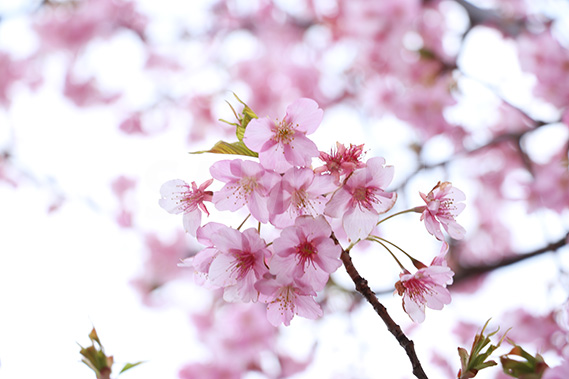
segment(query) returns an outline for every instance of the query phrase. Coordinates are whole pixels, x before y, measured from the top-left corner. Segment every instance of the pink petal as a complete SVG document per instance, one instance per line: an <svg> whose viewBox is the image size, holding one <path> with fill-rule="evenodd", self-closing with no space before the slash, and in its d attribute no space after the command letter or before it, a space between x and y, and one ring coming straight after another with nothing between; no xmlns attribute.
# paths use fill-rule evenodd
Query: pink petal
<svg viewBox="0 0 569 379"><path fill-rule="evenodd" d="M270 141L274 135L272 128L275 122L267 117L260 119L252 119L247 126L244 134L243 141L248 148L256 152L260 152L266 142Z"/></svg>
<svg viewBox="0 0 569 379"><path fill-rule="evenodd" d="M319 151L315 143L309 139L302 133L295 133L294 140L289 144L284 144L284 155L286 160L292 164L296 166L310 166L313 157L319 156Z"/></svg>
<svg viewBox="0 0 569 379"><path fill-rule="evenodd" d="M343 220L343 227L349 239L354 242L360 239L362 240L367 238L379 220L379 215L368 211L363 211L358 208L355 208L344 215Z"/></svg>
<svg viewBox="0 0 569 379"><path fill-rule="evenodd" d="M313 133L318 127L323 117L323 110L319 109L318 105L314 100L306 98L301 98L288 106L286 112L285 120L290 122L295 126L298 124L297 130L299 130L309 134Z"/></svg>
<svg viewBox="0 0 569 379"><path fill-rule="evenodd" d="M195 237L197 229L201 226L201 221L202 215L200 210L196 208L195 210L188 212L183 215L183 225L186 232Z"/></svg>

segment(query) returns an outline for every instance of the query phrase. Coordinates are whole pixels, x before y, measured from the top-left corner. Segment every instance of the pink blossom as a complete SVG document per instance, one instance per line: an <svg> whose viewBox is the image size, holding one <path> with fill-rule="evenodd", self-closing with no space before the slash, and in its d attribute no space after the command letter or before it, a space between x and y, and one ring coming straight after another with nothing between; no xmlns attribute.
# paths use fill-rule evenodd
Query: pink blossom
<svg viewBox="0 0 569 379"><path fill-rule="evenodd" d="M447 265L445 258L444 258L448 250L448 244L444 242L439 255L434 258L430 266L419 269L413 274L406 270L400 274L400 280L395 284L396 292L403 297L403 307L406 312L414 322L423 322L425 318L425 305L432 309L440 310L451 302L451 296L446 286L452 284L454 273Z"/></svg>
<svg viewBox="0 0 569 379"><path fill-rule="evenodd" d="M328 154L324 152L320 152L319 158L324 162L324 166L319 167L315 169L315 173L330 173L335 179L337 184L339 184L342 177L346 177L356 169L365 167L365 164L361 160L363 153L363 144L359 145L352 145L351 143L348 149L344 145L337 142L336 145L336 152L332 151Z"/></svg>
<svg viewBox="0 0 569 379"><path fill-rule="evenodd" d="M294 166L310 166L312 158L319 155L316 145L305 136L314 132L322 120L323 112L315 101L307 98L301 98L287 107L287 112L282 121L273 121L268 118L251 120L245 131L243 142L252 150L259 153L259 158L262 165L267 168L281 173Z"/></svg>
<svg viewBox="0 0 569 379"><path fill-rule="evenodd" d="M268 222L269 216L269 212L267 206L268 196L271 189L279 179L279 176L273 172L268 171L257 162L236 159L219 161L213 164L210 169L211 175L216 179L226 183L224 187L213 195L213 200L218 210L227 210L234 211L246 205L253 216L259 221L264 223Z"/></svg>
<svg viewBox="0 0 569 379"><path fill-rule="evenodd" d="M278 184L274 186L270 193L268 205L269 209L271 223L278 228L282 228L293 225L297 216L310 215L315 217L323 213L327 200L324 195L331 192L337 188L330 175L315 175L311 169L294 167L285 172Z"/></svg>
<svg viewBox="0 0 569 379"><path fill-rule="evenodd" d="M569 378L569 360L565 359L564 359L559 366L557 366L550 368L545 371L543 376L542 379L564 379Z"/></svg>
<svg viewBox="0 0 569 379"><path fill-rule="evenodd" d="M389 185L393 177L394 171L393 166L384 166L385 162L384 158L375 157L368 160L365 168L354 171L345 184L332 196L325 209L325 214L332 217L338 218L342 217L342 225L349 239L353 241L364 239L369 235L379 220L379 215L388 211L394 206L397 197L396 193L385 192L384 188Z"/></svg>
<svg viewBox="0 0 569 379"><path fill-rule="evenodd" d="M243 232L224 226L217 229L215 234L208 236L213 248L218 251L213 256L211 248L205 248L207 256L210 260L207 278L212 284L224 288L224 300L229 301L256 301L258 296L257 290L253 286L268 270L265 262L272 254L267 248L265 241L261 239L257 230L252 228Z"/></svg>
<svg viewBox="0 0 569 379"><path fill-rule="evenodd" d="M267 307L267 318L275 327L282 323L286 326L290 325L292 318L296 315L310 319L316 319L322 315L322 311L319 305L315 300L316 293L310 285L299 279L295 279L288 275L276 275L267 274L264 278L258 281L255 286L259 293L259 300L268 304Z"/></svg>
<svg viewBox="0 0 569 379"><path fill-rule="evenodd" d="M194 255L185 259L177 265L180 267L188 267L194 269L194 279L195 283L211 289L217 289L220 287L208 281L208 274L211 263L215 257L219 252L214 246L214 242L211 241L209 237L215 235L227 226L222 224L213 222L209 222L202 227L198 228L196 235L198 242L207 247Z"/></svg>
<svg viewBox="0 0 569 379"><path fill-rule="evenodd" d="M147 253L143 265L143 272L131 281L131 284L141 293L144 304L150 306L157 305L161 303L159 295L159 289L169 282L179 278L185 273L175 265L182 259L189 255L190 251L185 234L179 230L175 240L171 243L166 243L152 233L145 236L145 241Z"/></svg>
<svg viewBox="0 0 569 379"><path fill-rule="evenodd" d="M425 220L425 225L428 232L440 240L445 240L440 228L441 224L453 239L463 239L466 230L455 221L455 217L465 209L465 204L459 202L465 200L465 196L463 192L456 188L449 182L438 182L436 186L426 195L422 193L419 194L428 205L419 209L422 210L421 221Z"/></svg>
<svg viewBox="0 0 569 379"><path fill-rule="evenodd" d="M283 230L280 237L274 240L273 246L275 255L271 261L271 271L279 275L283 274L287 275L291 274L297 278L301 278L316 291L322 290L326 284L331 273L341 266L340 256L341 249L330 237L332 231L330 226L323 216L316 218L306 216L297 218L294 226L288 227Z"/></svg>
<svg viewBox="0 0 569 379"><path fill-rule="evenodd" d="M65 79L63 94L74 103L77 107L84 107L101 104L108 104L117 100L122 95L119 93L112 93L106 94L99 88L98 81L93 77L86 79L82 79L75 77L69 70Z"/></svg>
<svg viewBox="0 0 569 379"><path fill-rule="evenodd" d="M195 327L198 337L206 346L212 356L211 364L221 368L240 373L240 377L246 372L254 368L262 369L261 362L269 352L274 352L278 329L267 321L265 305L258 303L226 303L212 302L212 306L202 313L192 315L192 323ZM201 378L211 378L205 374L201 376L196 373L194 377ZM224 375L219 378L226 378Z"/></svg>
<svg viewBox="0 0 569 379"><path fill-rule="evenodd" d="M167 182L162 185L160 192L162 197L159 201L159 205L168 212L174 214L184 213L183 224L186 232L195 237L197 228L201 225L201 213L202 211L209 215L209 213L204 202L212 200L212 192L204 190L214 181L211 179L206 181L198 187L195 182L192 182L191 187L184 180L176 179Z"/></svg>

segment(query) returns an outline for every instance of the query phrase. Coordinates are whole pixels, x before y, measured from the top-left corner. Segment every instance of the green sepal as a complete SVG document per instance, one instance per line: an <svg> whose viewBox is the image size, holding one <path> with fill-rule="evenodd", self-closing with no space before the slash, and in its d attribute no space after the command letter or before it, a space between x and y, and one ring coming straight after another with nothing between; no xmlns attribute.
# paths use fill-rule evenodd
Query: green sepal
<svg viewBox="0 0 569 379"><path fill-rule="evenodd" d="M218 154L228 154L258 157L258 153L252 151L241 141L230 143L223 141L219 141L209 150L207 150L192 152L189 153L192 154L213 153Z"/></svg>
<svg viewBox="0 0 569 379"><path fill-rule="evenodd" d="M85 348L80 345L80 353L83 357L82 362L95 372L97 378L106 378L110 374L113 363L113 357L105 355L104 349L96 332L95 328L93 328L89 335L91 342L91 346Z"/></svg>
<svg viewBox="0 0 569 379"><path fill-rule="evenodd" d="M483 334L490 320L490 318L485 324L480 334L477 334L473 342L470 355L464 348L459 347L458 352L461 363L461 368L459 372L458 379L467 379L475 377L480 370L489 367L497 365L496 361L490 360L486 361L492 353L498 348L504 339L507 332L501 338L497 345L489 345L485 352L481 351L491 342L490 338L498 332L499 328L486 336Z"/></svg>
<svg viewBox="0 0 569 379"><path fill-rule="evenodd" d="M143 361L138 361L140 362L132 363L127 363L119 373L119 375L126 371L143 363L145 362Z"/></svg>
<svg viewBox="0 0 569 379"><path fill-rule="evenodd" d="M537 353L535 357L528 353L518 345L509 340L509 341L513 346L512 350L508 353L500 357L500 359L504 373L510 376L521 379L541 379L543 374L549 367L545 362L542 356ZM511 356L521 357L523 360L509 358Z"/></svg>

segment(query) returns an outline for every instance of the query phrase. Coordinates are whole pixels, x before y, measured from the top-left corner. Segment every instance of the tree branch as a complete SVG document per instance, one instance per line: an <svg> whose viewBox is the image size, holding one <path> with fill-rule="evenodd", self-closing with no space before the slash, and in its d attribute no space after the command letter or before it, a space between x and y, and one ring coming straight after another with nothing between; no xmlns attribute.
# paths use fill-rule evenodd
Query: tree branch
<svg viewBox="0 0 569 379"><path fill-rule="evenodd" d="M455 269L454 283L460 282L478 275L490 272L494 270L514 264L546 253L555 251L566 245L569 237L569 232L566 235L558 240L540 248L530 252L522 254L511 254L496 262L484 265L470 266L460 266Z"/></svg>
<svg viewBox="0 0 569 379"><path fill-rule="evenodd" d="M401 329L399 325L395 323L388 313L385 307L381 304L376 296L369 286L367 280L361 277L353 264L348 251L342 249L341 258L343 263L347 271L355 285L356 289L373 307L376 312L382 319L386 325L389 331L397 340L406 352L411 362L413 369L413 374L420 379L428 379L423 369L415 352L413 341L408 339ZM333 237L334 241L338 244L337 238Z"/></svg>
<svg viewBox="0 0 569 379"><path fill-rule="evenodd" d="M568 245L569 233L568 233L558 240L533 251L521 254L515 253L511 253L501 260L488 264L483 265L451 267L455 273L453 279L453 286L476 276L491 272L498 269L544 254L548 252L553 252L567 245ZM377 290L373 293L382 295L384 294L393 293L394 288Z"/></svg>

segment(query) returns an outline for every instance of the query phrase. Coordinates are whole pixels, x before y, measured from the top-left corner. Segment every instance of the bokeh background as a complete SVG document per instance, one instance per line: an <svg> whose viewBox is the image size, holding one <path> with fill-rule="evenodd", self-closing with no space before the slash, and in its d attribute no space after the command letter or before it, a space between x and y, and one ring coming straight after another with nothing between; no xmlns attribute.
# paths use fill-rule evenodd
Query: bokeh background
<svg viewBox="0 0 569 379"><path fill-rule="evenodd" d="M289 328L264 327L262 307L221 304L219 294L193 284L191 273L176 264L201 249L192 237L183 233L181 216L169 215L158 206L160 184L175 178L201 183L209 178L209 166L221 157L213 154L189 155L189 151L206 150L219 140L234 141L233 127L218 120L235 121L229 104L240 111L234 92L260 116L283 117L287 105L300 97L314 98L324 110L324 120L313 138L320 150L329 152L336 142L365 144L366 157L383 156L396 172L391 188L400 194L395 211L422 204L418 192L427 192L440 180L448 180L467 194L467 207L458 220L468 230L464 241L451 241L450 263L457 274L452 303L442 311L428 310L426 322L414 326L392 290L399 273L396 263L377 246L361 246L353 255L354 262L392 315L413 341L429 378L453 378L460 366L456 346L469 347L475 334L490 317L492 330L499 327L532 353L541 352L552 367L567 355L567 246L569 190L567 163L569 84L569 5L568 1L360 0L230 1L0 0L0 378L95 378L80 360L79 345L89 346L88 334L94 325L108 353L114 355L117 369L128 362L146 362L120 376L126 378L309 378L411 378L411 368L406 355L368 304L362 302L341 267L320 299L325 317L315 321L295 318ZM440 249L413 213L390 220L380 232L427 264ZM239 224L242 218L214 211L209 219ZM500 377L497 369L479 373L481 378Z"/></svg>

